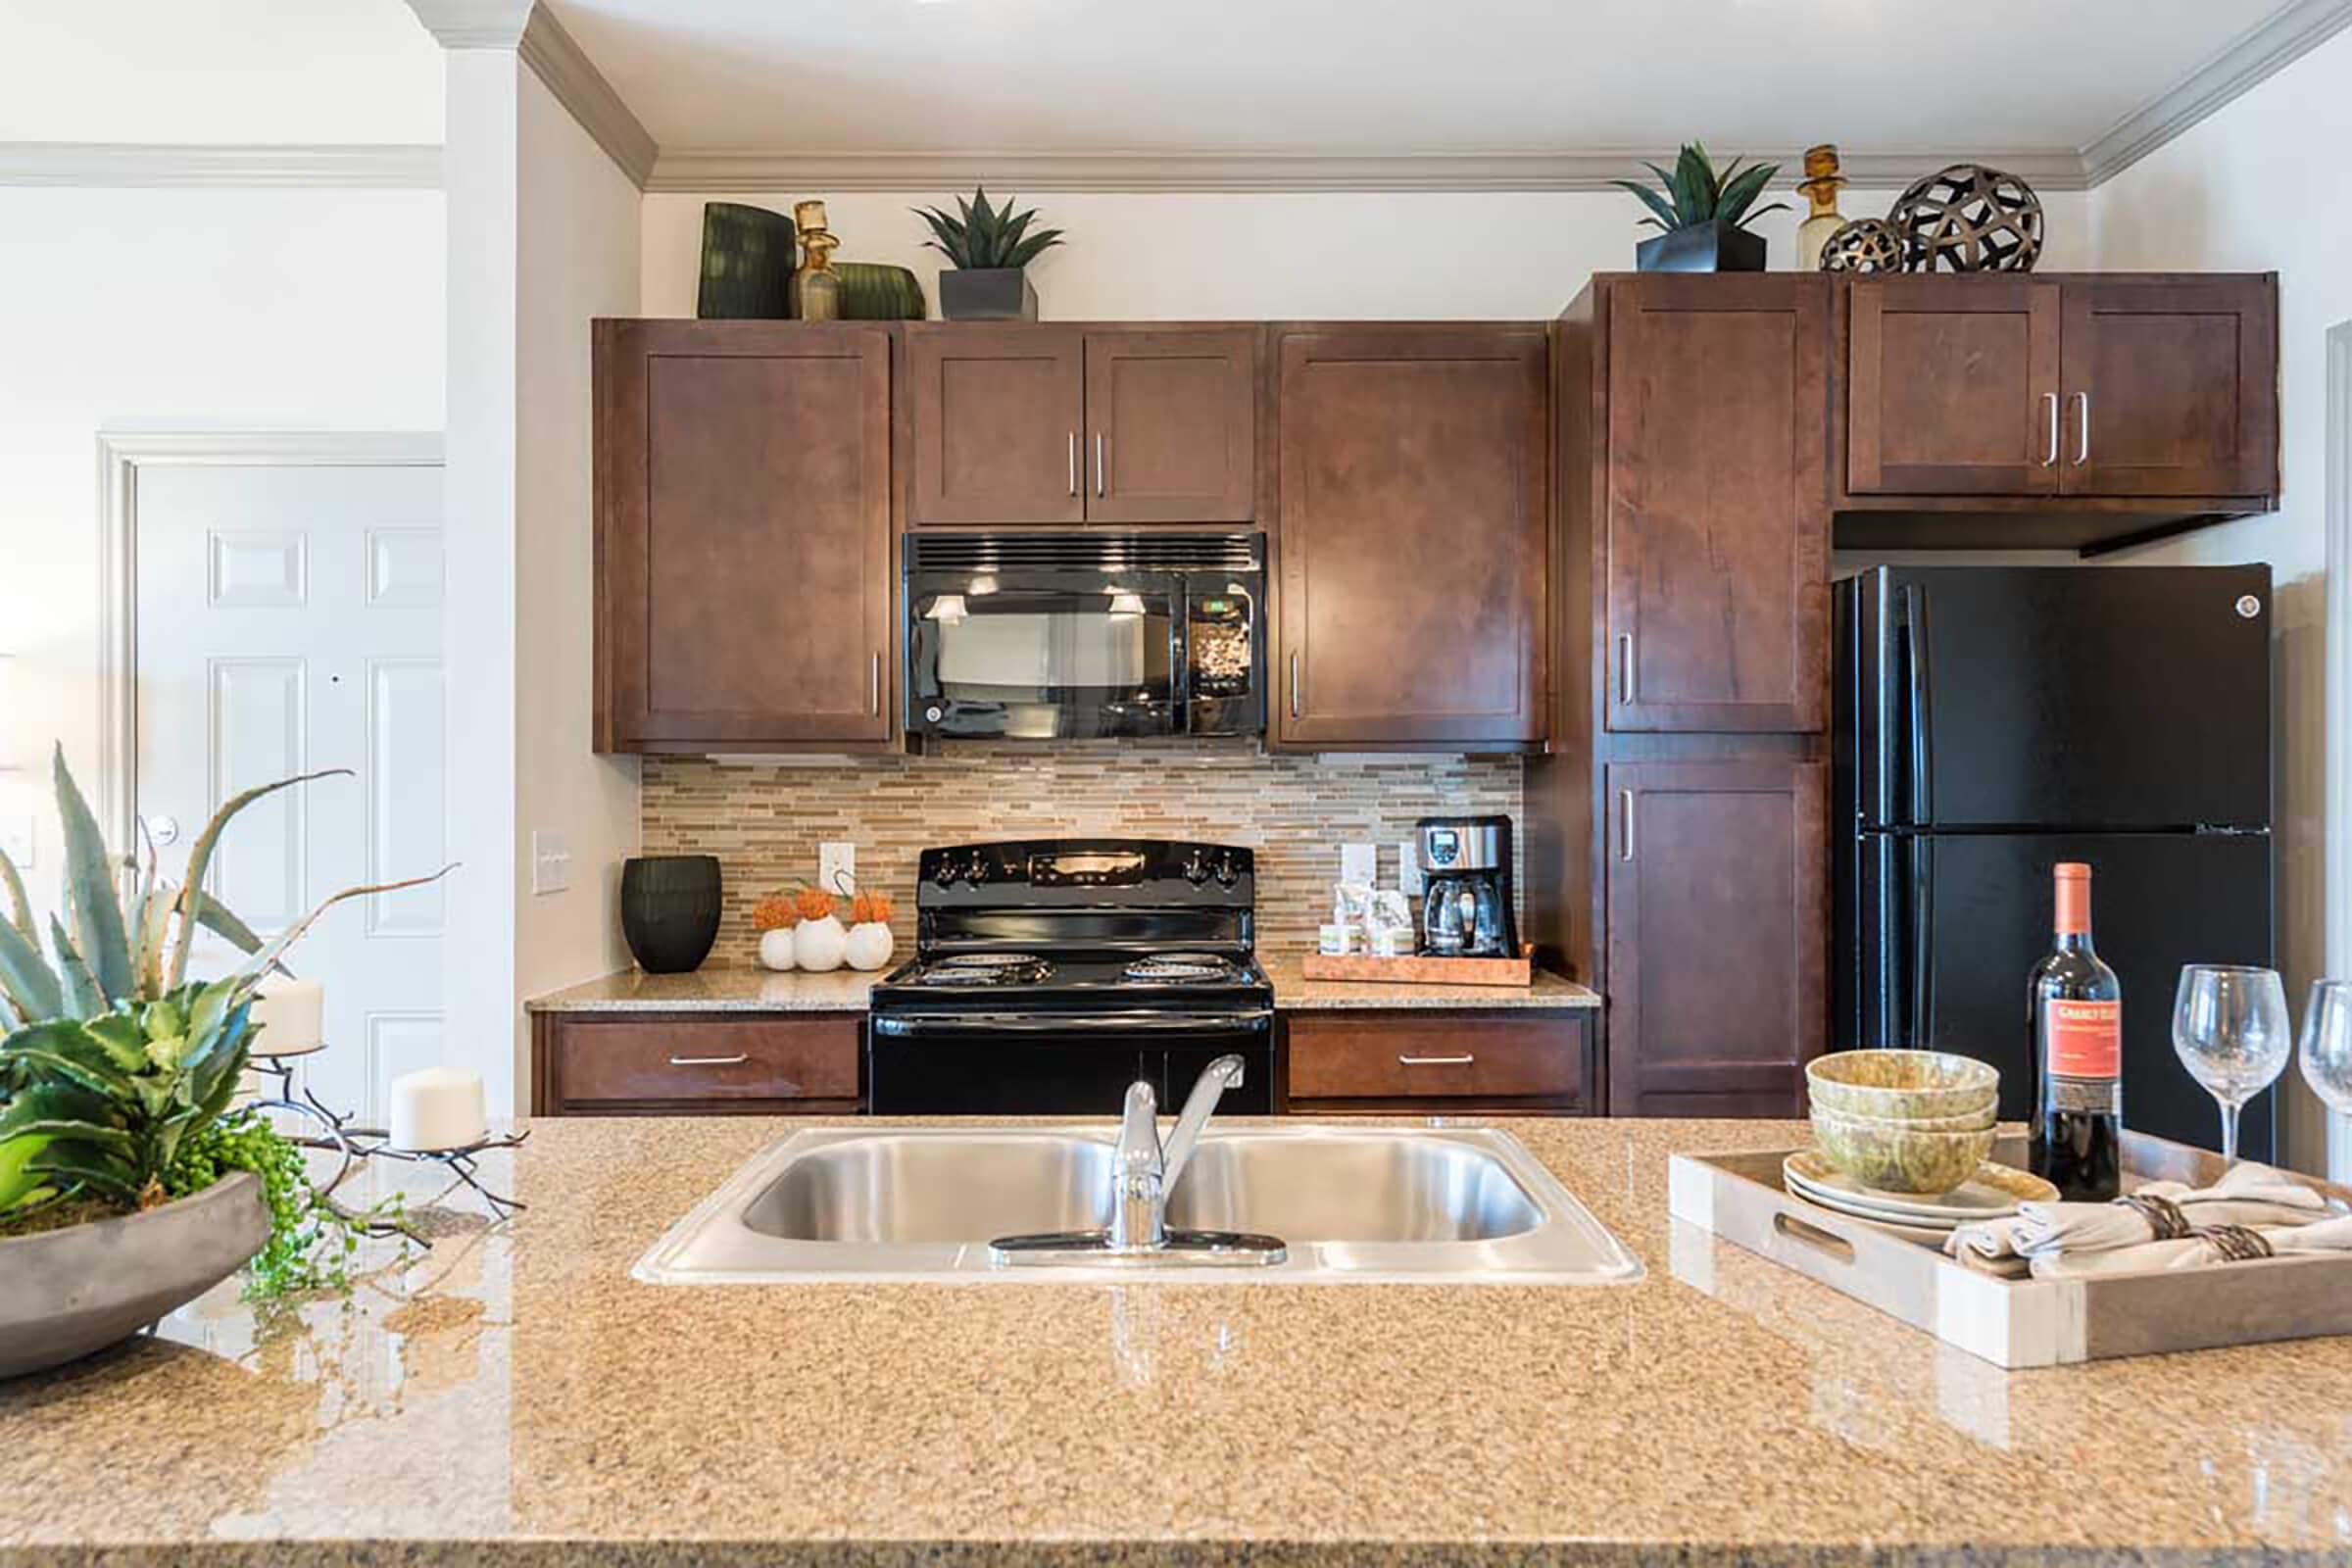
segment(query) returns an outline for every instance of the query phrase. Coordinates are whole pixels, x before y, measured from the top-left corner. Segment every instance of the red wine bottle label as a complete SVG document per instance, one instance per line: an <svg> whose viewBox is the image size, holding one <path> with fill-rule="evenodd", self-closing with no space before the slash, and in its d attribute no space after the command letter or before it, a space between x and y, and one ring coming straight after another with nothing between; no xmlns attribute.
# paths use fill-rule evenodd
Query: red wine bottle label
<svg viewBox="0 0 2352 1568"><path fill-rule="evenodd" d="M2121 1003L2116 1001L2084 1001L2053 1000L2048 1003L2047 1029L2050 1053L2050 1070L2057 1076L2073 1078L2112 1079L2120 1075Z"/></svg>

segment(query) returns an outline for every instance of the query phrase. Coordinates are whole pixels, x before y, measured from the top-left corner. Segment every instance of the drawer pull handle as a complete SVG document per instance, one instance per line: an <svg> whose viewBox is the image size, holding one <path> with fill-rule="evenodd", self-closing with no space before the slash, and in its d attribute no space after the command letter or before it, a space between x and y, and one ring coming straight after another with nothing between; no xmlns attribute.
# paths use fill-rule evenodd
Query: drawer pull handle
<svg viewBox="0 0 2352 1568"><path fill-rule="evenodd" d="M727 1066L744 1064L749 1060L748 1054L738 1054L727 1055L687 1056L673 1055L668 1056L668 1064L675 1067Z"/></svg>
<svg viewBox="0 0 2352 1568"><path fill-rule="evenodd" d="M1409 1066L1442 1065L1467 1065L1476 1061L1473 1053L1449 1055L1422 1055L1400 1054L1397 1058L1398 1064Z"/></svg>

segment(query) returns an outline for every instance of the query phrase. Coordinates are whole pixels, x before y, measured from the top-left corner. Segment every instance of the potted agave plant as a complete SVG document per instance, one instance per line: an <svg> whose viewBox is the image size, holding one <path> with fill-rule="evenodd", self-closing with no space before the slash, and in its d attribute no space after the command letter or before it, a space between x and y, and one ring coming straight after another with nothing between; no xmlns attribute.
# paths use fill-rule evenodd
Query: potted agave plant
<svg viewBox="0 0 2352 1568"><path fill-rule="evenodd" d="M939 297L943 315L950 319L1037 319L1038 298L1024 269L1045 250L1061 243L1059 228L1027 232L1036 216L1035 209L1015 214L1010 199L993 210L981 186L970 204L956 197L959 216L952 218L939 208L913 209L931 228L934 237L924 244L945 254L955 266L940 274Z"/></svg>
<svg viewBox="0 0 2352 1568"><path fill-rule="evenodd" d="M330 905L434 878L344 890L268 942L203 890L206 869L228 822L255 800L323 772L258 787L228 800L194 843L181 886L160 880L151 844L142 862L113 858L60 751L54 768L64 851L64 907L47 921L45 956L18 869L0 854L7 911L0 923L0 1378L58 1365L121 1340L251 1262L280 1289L331 1281L312 1264L315 1250L349 1251L352 1220L309 1185L299 1150L256 1113L231 1109L256 1028L250 1008L259 982ZM250 957L227 976L190 979L191 951L199 928L220 935Z"/></svg>
<svg viewBox="0 0 2352 1568"><path fill-rule="evenodd" d="M1765 270L1766 239L1743 226L1761 214L1788 208L1784 201L1757 208L1752 205L1778 172L1779 165L1752 165L1742 170L1737 159L1718 175L1702 143L1685 144L1671 174L1654 164L1646 165L1661 182L1658 190L1624 178L1614 182L1640 198L1651 213L1640 221L1663 232L1637 245L1638 270L1694 272Z"/></svg>

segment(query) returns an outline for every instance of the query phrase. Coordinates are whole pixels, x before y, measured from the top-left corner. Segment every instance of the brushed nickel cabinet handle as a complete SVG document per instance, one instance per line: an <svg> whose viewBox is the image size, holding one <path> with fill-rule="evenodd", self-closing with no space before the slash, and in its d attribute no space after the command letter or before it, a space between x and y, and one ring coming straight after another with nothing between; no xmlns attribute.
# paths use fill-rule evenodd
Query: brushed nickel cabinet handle
<svg viewBox="0 0 2352 1568"><path fill-rule="evenodd" d="M1289 705L1291 716L1295 719L1300 717L1300 708L1298 674L1298 656L1295 650L1289 655Z"/></svg>
<svg viewBox="0 0 2352 1568"><path fill-rule="evenodd" d="M877 651L871 657L869 667L869 712L878 716L881 711L881 654Z"/></svg>
<svg viewBox="0 0 2352 1568"><path fill-rule="evenodd" d="M1106 479L1105 447L1103 434L1099 430L1095 434L1096 494L1099 499L1105 495Z"/></svg>
<svg viewBox="0 0 2352 1568"><path fill-rule="evenodd" d="M1453 1055L1425 1056L1421 1055L1399 1054L1396 1059L1400 1065L1411 1066L1449 1065L1465 1065L1474 1063L1476 1057L1472 1053Z"/></svg>
<svg viewBox="0 0 2352 1568"><path fill-rule="evenodd" d="M2090 447L2089 419L2091 416L2090 399L2087 391L2079 391L2075 395L2078 406L2079 422L2078 433L2078 448L2075 462L2078 466L2087 463Z"/></svg>
<svg viewBox="0 0 2352 1568"><path fill-rule="evenodd" d="M2045 454L2042 465L2046 467L2054 466L2058 460L2061 442L2059 395L2054 391L2042 394L2047 406L2047 424Z"/></svg>
<svg viewBox="0 0 2352 1568"><path fill-rule="evenodd" d="M1621 706L1632 706L1636 700L1636 654L1635 633L1627 632L1618 636L1618 680L1619 702Z"/></svg>
<svg viewBox="0 0 2352 1568"><path fill-rule="evenodd" d="M1079 495L1078 457L1078 437L1074 429L1067 434L1066 456L1067 473L1067 494L1074 499Z"/></svg>
<svg viewBox="0 0 2352 1568"><path fill-rule="evenodd" d="M1619 791L1621 825L1620 859L1629 862L1635 858L1635 832L1636 812L1634 792L1629 789Z"/></svg>
<svg viewBox="0 0 2352 1568"><path fill-rule="evenodd" d="M748 1060L748 1054L739 1054L728 1055L693 1056L670 1055L667 1059L669 1065L676 1067L726 1066L745 1064Z"/></svg>

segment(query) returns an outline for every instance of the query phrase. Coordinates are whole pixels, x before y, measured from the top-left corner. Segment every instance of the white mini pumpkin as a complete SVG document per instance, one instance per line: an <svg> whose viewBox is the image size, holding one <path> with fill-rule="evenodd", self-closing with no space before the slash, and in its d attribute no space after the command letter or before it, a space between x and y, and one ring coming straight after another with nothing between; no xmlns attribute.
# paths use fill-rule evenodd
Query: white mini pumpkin
<svg viewBox="0 0 2352 1568"><path fill-rule="evenodd" d="M851 968L862 971L878 970L887 965L894 950L894 937L887 923L879 921L868 921L854 925L848 931L845 950L846 960Z"/></svg>
<svg viewBox="0 0 2352 1568"><path fill-rule="evenodd" d="M760 933L758 951L759 962L768 970L789 971L796 967L794 928L780 927Z"/></svg>
<svg viewBox="0 0 2352 1568"><path fill-rule="evenodd" d="M824 972L838 969L844 961L847 934L837 915L827 915L815 920L803 920L794 930L794 953L799 969L814 972Z"/></svg>

